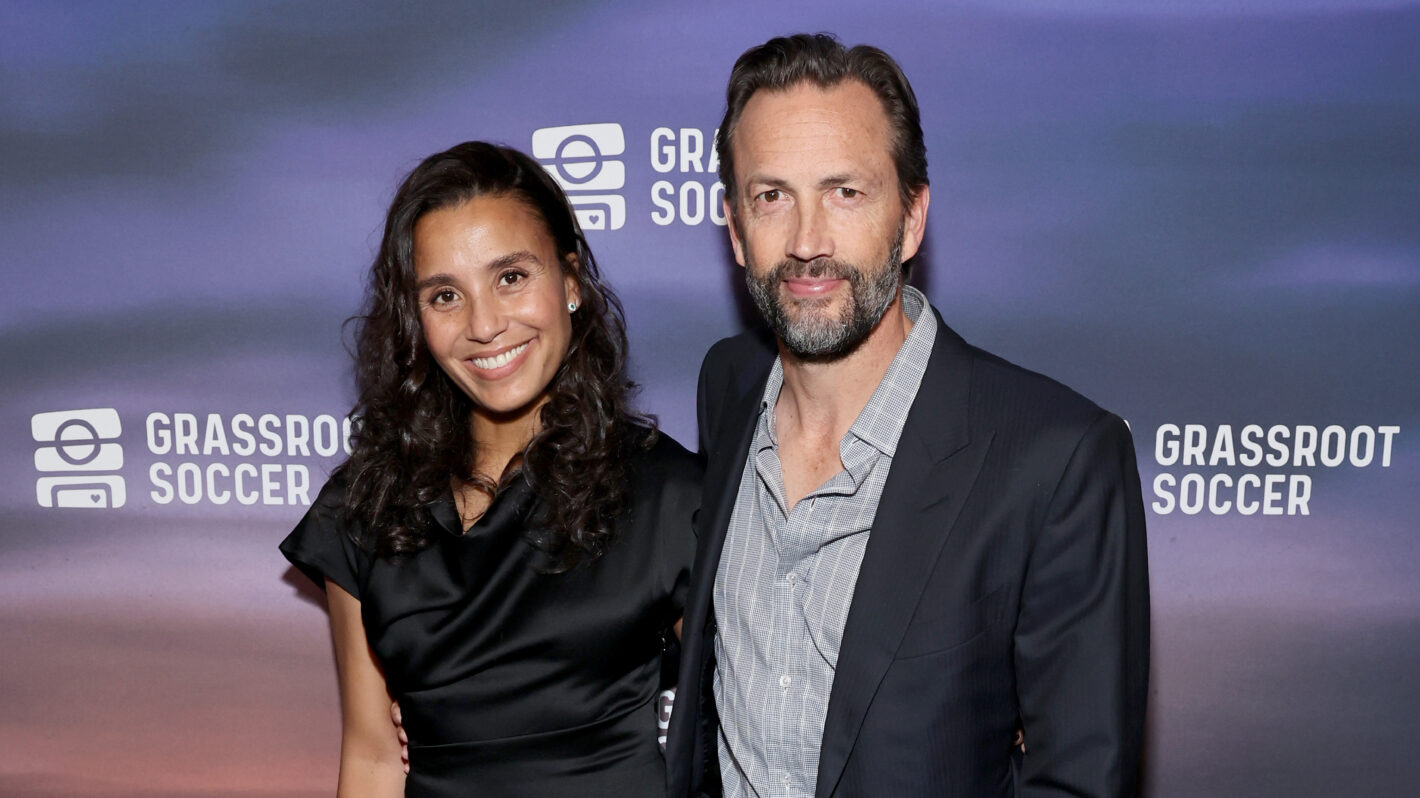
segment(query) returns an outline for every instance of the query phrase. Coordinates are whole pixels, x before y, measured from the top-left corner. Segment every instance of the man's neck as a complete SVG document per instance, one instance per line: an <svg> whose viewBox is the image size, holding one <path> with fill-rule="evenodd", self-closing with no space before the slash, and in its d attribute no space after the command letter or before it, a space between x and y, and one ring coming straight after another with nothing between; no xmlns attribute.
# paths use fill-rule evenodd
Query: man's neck
<svg viewBox="0 0 1420 798"><path fill-rule="evenodd" d="M787 432L803 440L831 442L834 448L868 403L909 333L912 325L905 313L900 292L870 334L858 347L843 357L827 362L796 357L780 344L783 385L775 407L776 425L782 434Z"/></svg>

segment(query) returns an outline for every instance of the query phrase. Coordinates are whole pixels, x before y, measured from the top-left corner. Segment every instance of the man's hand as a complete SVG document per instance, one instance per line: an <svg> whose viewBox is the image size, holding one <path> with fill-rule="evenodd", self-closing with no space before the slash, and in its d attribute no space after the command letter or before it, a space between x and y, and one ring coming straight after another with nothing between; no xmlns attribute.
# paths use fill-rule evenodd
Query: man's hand
<svg viewBox="0 0 1420 798"><path fill-rule="evenodd" d="M401 756L404 772L407 775L410 769L409 765L408 742L407 735L402 725L402 717L400 708L398 702L392 702L390 711L391 719L397 730L397 736L400 743Z"/></svg>

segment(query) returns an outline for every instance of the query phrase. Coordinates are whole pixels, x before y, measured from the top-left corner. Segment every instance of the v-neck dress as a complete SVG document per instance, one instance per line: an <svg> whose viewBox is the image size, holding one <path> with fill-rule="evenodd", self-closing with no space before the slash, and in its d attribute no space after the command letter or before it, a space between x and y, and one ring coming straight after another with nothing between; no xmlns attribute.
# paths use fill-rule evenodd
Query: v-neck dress
<svg viewBox="0 0 1420 798"><path fill-rule="evenodd" d="M410 743L406 795L436 798L463 796L663 796L664 769L653 708L666 634L681 615L695 544L690 518L699 505L701 468L699 459L662 434L651 450L635 456L630 469L629 510L616 520L616 536L605 555L560 574L543 573L544 555L528 541L539 516L539 500L521 478L498 494L480 520L464 533L451 496L431 508L436 526L431 545L412 556L378 559L358 542L362 533L340 522L343 488L332 480L280 548L290 561L322 586L327 577L359 600L367 639L400 706Z"/></svg>

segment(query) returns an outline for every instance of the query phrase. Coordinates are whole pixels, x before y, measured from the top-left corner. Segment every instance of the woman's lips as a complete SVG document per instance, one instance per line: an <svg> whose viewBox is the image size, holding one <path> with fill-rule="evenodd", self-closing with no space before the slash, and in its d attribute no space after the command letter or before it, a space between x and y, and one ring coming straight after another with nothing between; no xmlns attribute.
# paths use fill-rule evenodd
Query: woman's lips
<svg viewBox="0 0 1420 798"><path fill-rule="evenodd" d="M492 379L504 376L516 370L523 360L532 342L528 341L496 355L485 357L473 357L466 360L481 377Z"/></svg>

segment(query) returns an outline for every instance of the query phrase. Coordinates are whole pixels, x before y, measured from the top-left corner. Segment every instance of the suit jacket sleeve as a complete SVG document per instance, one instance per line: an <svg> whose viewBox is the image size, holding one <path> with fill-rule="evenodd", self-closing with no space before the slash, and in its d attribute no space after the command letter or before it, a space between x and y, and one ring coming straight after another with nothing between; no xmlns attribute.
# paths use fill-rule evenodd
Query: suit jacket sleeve
<svg viewBox="0 0 1420 798"><path fill-rule="evenodd" d="M1094 421L1077 444L1054 491L1027 567L1015 637L1017 689L1026 747L1019 776L1022 798L1057 796L1132 796L1138 794L1149 655L1149 609L1144 509L1132 442L1128 429L1118 417L1106 413Z"/></svg>
<svg viewBox="0 0 1420 798"><path fill-rule="evenodd" d="M666 751L667 794L673 796L718 795L720 777L716 751L718 721L713 700L713 635L708 580L713 580L716 564L705 552L711 538L702 526L720 497L706 493L694 522L698 542L697 559L692 572L690 593L686 602L676 703L668 732ZM719 420L730 385L731 370L723 364L728 343L722 341L713 346L702 363L697 386L697 416L700 452L714 461L711 455L718 447L713 435L719 431Z"/></svg>
<svg viewBox="0 0 1420 798"><path fill-rule="evenodd" d="M698 378L697 395L697 419L699 442L699 451L702 455L706 455L709 438L708 407L708 396L712 356L708 354L702 363Z"/></svg>

